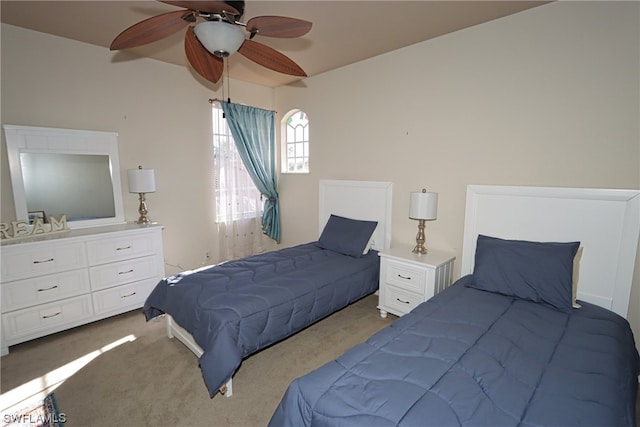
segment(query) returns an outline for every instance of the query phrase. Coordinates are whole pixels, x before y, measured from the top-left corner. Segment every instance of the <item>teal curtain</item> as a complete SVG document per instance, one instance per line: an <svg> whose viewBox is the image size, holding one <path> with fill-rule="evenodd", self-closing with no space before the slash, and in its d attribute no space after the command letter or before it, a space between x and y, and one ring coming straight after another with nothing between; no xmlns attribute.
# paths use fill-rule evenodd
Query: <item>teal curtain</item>
<svg viewBox="0 0 640 427"><path fill-rule="evenodd" d="M268 110L226 102L221 102L225 116L238 151L248 172L257 188L264 197L264 210L262 218L262 229L265 234L280 244L280 229L279 198L277 190L276 164L275 125L275 113Z"/></svg>

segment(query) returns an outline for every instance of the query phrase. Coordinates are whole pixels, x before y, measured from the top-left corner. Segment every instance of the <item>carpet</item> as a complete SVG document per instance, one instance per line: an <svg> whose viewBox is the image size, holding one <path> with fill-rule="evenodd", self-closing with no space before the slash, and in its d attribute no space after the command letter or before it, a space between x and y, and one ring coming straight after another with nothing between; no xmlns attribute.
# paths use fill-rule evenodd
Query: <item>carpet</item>
<svg viewBox="0 0 640 427"><path fill-rule="evenodd" d="M2 427L9 427L26 426L35 427L62 427L66 420L66 415L59 412L54 394L50 393L45 398L17 411L2 414Z"/></svg>

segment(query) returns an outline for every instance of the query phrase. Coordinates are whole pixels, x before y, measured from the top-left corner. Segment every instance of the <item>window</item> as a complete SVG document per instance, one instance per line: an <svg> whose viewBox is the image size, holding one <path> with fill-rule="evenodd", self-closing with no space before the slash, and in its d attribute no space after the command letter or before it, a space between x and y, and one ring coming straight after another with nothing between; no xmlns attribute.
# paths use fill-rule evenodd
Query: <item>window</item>
<svg viewBox="0 0 640 427"><path fill-rule="evenodd" d="M298 110L294 110L285 116L282 123L283 147L283 152L282 173L309 173L309 119L305 112Z"/></svg>
<svg viewBox="0 0 640 427"><path fill-rule="evenodd" d="M216 222L228 222L257 217L262 215L262 206L261 195L251 179L239 155L229 128L223 114L223 109L216 105L212 105L212 110L215 188L216 200Z"/></svg>

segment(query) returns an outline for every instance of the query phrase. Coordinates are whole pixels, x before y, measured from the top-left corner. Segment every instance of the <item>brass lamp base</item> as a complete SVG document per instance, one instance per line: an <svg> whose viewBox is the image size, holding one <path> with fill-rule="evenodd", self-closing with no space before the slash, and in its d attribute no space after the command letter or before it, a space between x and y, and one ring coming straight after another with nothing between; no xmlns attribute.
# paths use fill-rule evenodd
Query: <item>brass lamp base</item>
<svg viewBox="0 0 640 427"><path fill-rule="evenodd" d="M138 211L140 215L137 221L135 222L138 224L147 224L151 223L151 221L147 215L148 214L148 210L146 204L145 193L139 193L139 202L140 202Z"/></svg>
<svg viewBox="0 0 640 427"><path fill-rule="evenodd" d="M426 240L425 235L425 219L420 219L418 223L418 232L416 236L416 245L412 251L413 253L420 254L427 254L427 249L424 244Z"/></svg>

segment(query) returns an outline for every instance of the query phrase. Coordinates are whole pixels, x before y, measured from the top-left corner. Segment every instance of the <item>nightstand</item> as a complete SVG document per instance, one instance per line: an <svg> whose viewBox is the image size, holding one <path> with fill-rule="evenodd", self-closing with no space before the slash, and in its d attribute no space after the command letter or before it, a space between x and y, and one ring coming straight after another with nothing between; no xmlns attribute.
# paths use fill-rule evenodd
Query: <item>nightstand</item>
<svg viewBox="0 0 640 427"><path fill-rule="evenodd" d="M455 254L433 250L429 250L428 254L420 255L412 253L412 247L406 246L398 246L379 253L380 259L379 303L380 317L386 318L388 312L398 316L406 314L419 304L451 285Z"/></svg>

